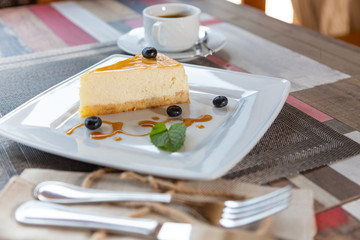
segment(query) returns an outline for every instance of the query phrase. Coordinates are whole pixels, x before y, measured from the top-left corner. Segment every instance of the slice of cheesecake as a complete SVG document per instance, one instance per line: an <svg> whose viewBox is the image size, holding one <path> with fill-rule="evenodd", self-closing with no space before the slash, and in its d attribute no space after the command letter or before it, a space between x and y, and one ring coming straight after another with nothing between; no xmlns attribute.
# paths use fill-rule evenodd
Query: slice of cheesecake
<svg viewBox="0 0 360 240"><path fill-rule="evenodd" d="M140 54L135 56L108 66L89 71L80 77L80 107L79 112L81 117L85 117L95 115L100 115L116 113L148 108L189 102L189 89L187 79L183 65L176 61L162 54L158 53L155 58L145 58Z"/></svg>

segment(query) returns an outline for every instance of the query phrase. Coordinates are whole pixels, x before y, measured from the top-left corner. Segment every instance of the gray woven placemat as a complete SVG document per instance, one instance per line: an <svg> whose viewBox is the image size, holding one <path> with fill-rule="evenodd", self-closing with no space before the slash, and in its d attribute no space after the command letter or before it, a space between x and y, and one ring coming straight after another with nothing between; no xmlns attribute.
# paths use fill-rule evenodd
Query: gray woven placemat
<svg viewBox="0 0 360 240"><path fill-rule="evenodd" d="M223 178L237 179L243 181L255 183L264 183L284 177L290 176L300 172L329 164L334 162L360 153L360 145L352 140L334 130L297 109L287 104L285 104L279 115L263 137L248 155L236 166L227 173Z"/></svg>
<svg viewBox="0 0 360 240"><path fill-rule="evenodd" d="M227 174L224 178L234 178L253 183L265 183L283 177L289 176L298 172L314 168L360 153L360 145L289 105L285 104L279 115L265 135L251 152L235 167ZM112 54L122 53L114 43L88 45L41 53L32 54L0 60L0 117L4 115L23 103L57 83L75 74ZM72 160L50 154L28 147L0 136L0 189L13 174L20 174L24 168L47 168L63 170L84 171L90 171L100 167ZM213 63L204 59L197 59L193 63L215 67Z"/></svg>

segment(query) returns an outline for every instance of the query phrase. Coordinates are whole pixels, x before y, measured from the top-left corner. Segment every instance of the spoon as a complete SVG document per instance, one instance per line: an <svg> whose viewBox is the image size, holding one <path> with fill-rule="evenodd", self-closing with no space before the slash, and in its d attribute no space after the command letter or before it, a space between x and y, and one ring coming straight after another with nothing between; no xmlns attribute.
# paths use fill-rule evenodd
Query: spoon
<svg viewBox="0 0 360 240"><path fill-rule="evenodd" d="M197 56L201 56L206 58L206 57L211 55L215 52L205 44L208 38L208 34L206 30L201 30L199 33L199 40L194 44L195 50L196 57ZM203 53L203 48L207 49L206 50L206 53Z"/></svg>

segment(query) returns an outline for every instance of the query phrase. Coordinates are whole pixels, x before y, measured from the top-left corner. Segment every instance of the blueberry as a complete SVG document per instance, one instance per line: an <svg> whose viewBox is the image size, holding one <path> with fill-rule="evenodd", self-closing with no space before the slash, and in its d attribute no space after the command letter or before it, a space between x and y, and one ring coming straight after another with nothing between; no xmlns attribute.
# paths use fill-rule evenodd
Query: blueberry
<svg viewBox="0 0 360 240"><path fill-rule="evenodd" d="M224 96L218 96L213 99L213 103L215 107L220 108L225 107L228 103L228 99Z"/></svg>
<svg viewBox="0 0 360 240"><path fill-rule="evenodd" d="M85 127L91 130L94 130L101 127L102 123L102 122L101 118L100 118L96 116L92 116L85 119Z"/></svg>
<svg viewBox="0 0 360 240"><path fill-rule="evenodd" d="M146 47L142 50L142 54L144 58L149 58L147 59L156 58L157 54L157 50L155 48L151 47Z"/></svg>
<svg viewBox="0 0 360 240"><path fill-rule="evenodd" d="M172 105L168 107L167 110L167 114L171 117L176 117L181 115L182 113L182 108L179 106L176 105Z"/></svg>

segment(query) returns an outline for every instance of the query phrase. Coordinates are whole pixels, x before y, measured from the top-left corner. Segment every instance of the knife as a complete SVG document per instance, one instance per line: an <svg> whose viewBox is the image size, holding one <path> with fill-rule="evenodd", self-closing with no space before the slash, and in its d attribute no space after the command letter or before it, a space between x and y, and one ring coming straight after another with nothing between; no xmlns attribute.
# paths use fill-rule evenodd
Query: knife
<svg viewBox="0 0 360 240"><path fill-rule="evenodd" d="M239 230L234 230L222 229L213 227L195 226L185 223L178 223L170 222L160 223L154 219L134 218L130 218L106 215L79 210L57 204L32 200L24 203L18 207L15 213L15 219L19 222L24 224L50 226L57 226L77 228L98 229L103 229L114 233L118 233L142 236L153 239L166 240L187 240L208 238L215 239L235 239L266 240L272 240L275 238L264 236L260 236L253 233Z"/></svg>

